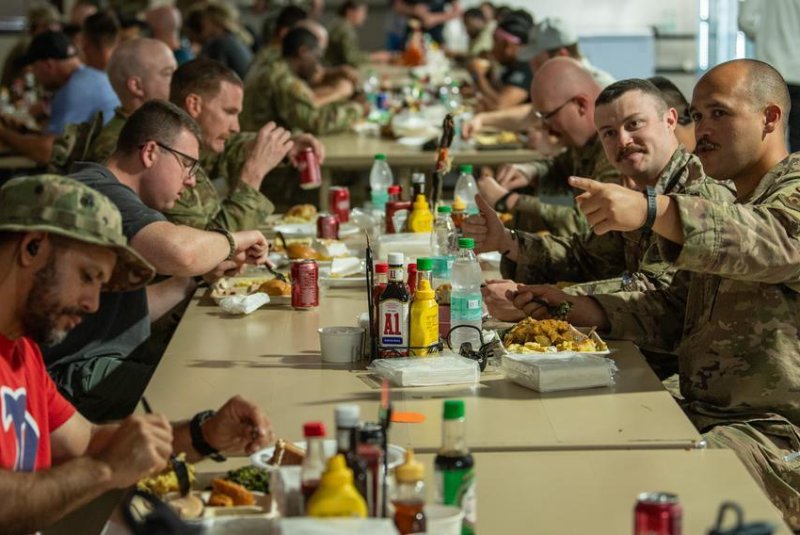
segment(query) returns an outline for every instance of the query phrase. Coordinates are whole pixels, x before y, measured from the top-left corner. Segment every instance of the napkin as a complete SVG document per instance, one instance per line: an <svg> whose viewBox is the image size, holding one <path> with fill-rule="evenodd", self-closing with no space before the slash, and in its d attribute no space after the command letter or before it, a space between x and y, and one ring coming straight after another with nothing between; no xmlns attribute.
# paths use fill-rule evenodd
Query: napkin
<svg viewBox="0 0 800 535"><path fill-rule="evenodd" d="M219 306L227 313L233 315L245 315L251 313L265 304L271 302L269 297L266 293L258 292L250 295L236 295L225 297L219 301Z"/></svg>
<svg viewBox="0 0 800 535"><path fill-rule="evenodd" d="M333 258L331 266L331 277L344 277L362 272L362 265L360 259L353 257L346 257L342 258Z"/></svg>
<svg viewBox="0 0 800 535"><path fill-rule="evenodd" d="M396 535L397 531L391 519L385 518L365 518L361 519L341 518L331 518L325 519L321 518L299 517L297 518L282 518L277 521L277 533L281 535Z"/></svg>
<svg viewBox="0 0 800 535"><path fill-rule="evenodd" d="M547 392L611 386L615 385L614 374L617 370L614 361L598 355L590 355L574 353L564 353L556 355L549 355L545 353L538 354L507 354L503 356L502 367L508 379L516 383L539 392Z"/></svg>
<svg viewBox="0 0 800 535"><path fill-rule="evenodd" d="M386 378L397 386L435 386L455 384L473 384L478 382L480 377L480 370L477 362L454 354L444 354L440 356L392 358L375 360L368 368L378 375Z"/></svg>

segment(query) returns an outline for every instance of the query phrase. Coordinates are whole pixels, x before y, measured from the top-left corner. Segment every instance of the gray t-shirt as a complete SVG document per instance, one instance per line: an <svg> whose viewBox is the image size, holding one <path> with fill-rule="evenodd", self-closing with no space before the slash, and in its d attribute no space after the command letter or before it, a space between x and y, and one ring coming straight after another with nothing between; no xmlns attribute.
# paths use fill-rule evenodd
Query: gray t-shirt
<svg viewBox="0 0 800 535"><path fill-rule="evenodd" d="M101 292L99 308L95 314L88 315L67 337L63 342L55 346L42 348L45 362L49 368L76 362L87 362L99 357L113 357L124 359L150 336L150 323L145 289L119 293ZM105 167L94 163L79 163L75 165L76 171L68 176L93 188L106 196L115 204L122 214L123 232L129 241L143 228L152 223L166 220L164 215L144 205L136 193L121 182Z"/></svg>

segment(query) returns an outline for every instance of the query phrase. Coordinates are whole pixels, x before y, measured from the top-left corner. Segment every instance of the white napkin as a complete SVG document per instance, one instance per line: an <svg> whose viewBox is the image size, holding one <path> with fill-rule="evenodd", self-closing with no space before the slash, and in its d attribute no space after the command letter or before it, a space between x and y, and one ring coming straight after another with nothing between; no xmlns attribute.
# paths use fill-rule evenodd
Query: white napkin
<svg viewBox="0 0 800 535"><path fill-rule="evenodd" d="M346 257L342 258L333 258L331 266L331 277L344 277L355 274L360 273L362 270L361 260L354 257Z"/></svg>
<svg viewBox="0 0 800 535"><path fill-rule="evenodd" d="M249 295L236 295L225 297L219 301L219 305L226 313L234 315L246 315L251 313L262 306L270 302L270 297L265 293L259 292Z"/></svg>

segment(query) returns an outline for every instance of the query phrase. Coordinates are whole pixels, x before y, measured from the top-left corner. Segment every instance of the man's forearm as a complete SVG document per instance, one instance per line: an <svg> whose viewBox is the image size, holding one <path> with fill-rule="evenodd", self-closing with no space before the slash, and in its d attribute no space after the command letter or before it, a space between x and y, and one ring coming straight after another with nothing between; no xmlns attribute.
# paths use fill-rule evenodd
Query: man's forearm
<svg viewBox="0 0 800 535"><path fill-rule="evenodd" d="M230 252L229 242L223 234L199 230L183 225L176 225L166 222L159 222L148 225L137 233L131 240L131 245L135 249L156 268L157 273L164 275L187 276L202 275L210 271L227 258Z"/></svg>
<svg viewBox="0 0 800 535"><path fill-rule="evenodd" d="M5 127L0 127L0 141L9 146L12 150L29 158L41 164L45 164L49 162L52 152L55 136L51 134L24 134Z"/></svg>
<svg viewBox="0 0 800 535"><path fill-rule="evenodd" d="M148 309L151 322L155 322L190 295L196 286L194 279L187 277L171 277L163 281L154 284L148 285L146 290L147 294Z"/></svg>
<svg viewBox="0 0 800 535"><path fill-rule="evenodd" d="M0 471L0 492L4 498L0 502L0 526L3 533L12 534L22 534L31 533L49 526L67 514L107 491L113 488L110 468L104 463L88 457L80 457L54 468L38 472L14 472L7 470Z"/></svg>
<svg viewBox="0 0 800 535"><path fill-rule="evenodd" d="M481 113L481 121L484 126L497 128L505 130L518 131L525 129L527 126L527 120L530 115L533 106L529 104L523 104L507 108L489 112Z"/></svg>
<svg viewBox="0 0 800 535"><path fill-rule="evenodd" d="M485 76L482 75L477 77L475 81L478 89L482 94L482 98L489 108L495 108L497 104L497 100L498 94Z"/></svg>
<svg viewBox="0 0 800 535"><path fill-rule="evenodd" d="M657 196L657 214L656 219L653 225L653 231L664 238L677 244L684 244L684 236L677 204L671 197L664 195Z"/></svg>

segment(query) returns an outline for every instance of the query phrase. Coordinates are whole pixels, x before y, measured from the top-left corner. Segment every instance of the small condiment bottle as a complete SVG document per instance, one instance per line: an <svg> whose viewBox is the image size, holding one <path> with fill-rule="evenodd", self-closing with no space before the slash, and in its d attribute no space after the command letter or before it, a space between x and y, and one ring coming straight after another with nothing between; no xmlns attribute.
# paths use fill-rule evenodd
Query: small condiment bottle
<svg viewBox="0 0 800 535"><path fill-rule="evenodd" d="M353 404L338 404L335 409L337 453L345 456L347 466L353 473L353 484L362 496L366 499L367 491L367 464L358 455L358 446L360 419L360 406Z"/></svg>
<svg viewBox="0 0 800 535"><path fill-rule="evenodd" d="M413 207L408 219L408 230L413 233L431 233L433 226L433 216L431 212L425 196L420 194L416 196Z"/></svg>
<svg viewBox="0 0 800 535"><path fill-rule="evenodd" d="M324 424L320 422L311 422L305 424L303 428L307 448L306 453L301 470L301 490L304 501L304 505L308 504L308 500L314 493L319 485L322 474L325 469L325 463L326 461L323 442L326 433Z"/></svg>
<svg viewBox="0 0 800 535"><path fill-rule="evenodd" d="M379 323L378 319L380 298L388 283L388 275L389 267L388 262L376 262L374 266L375 276L373 284L373 315L374 331L376 335L379 331Z"/></svg>
<svg viewBox="0 0 800 535"><path fill-rule="evenodd" d="M417 282L417 263L409 263L407 266L407 283L412 302L416 288Z"/></svg>
<svg viewBox="0 0 800 535"><path fill-rule="evenodd" d="M414 458L413 450L407 449L405 455L405 462L395 469L395 477L397 485L392 503L395 509L394 523L400 534L404 535L426 531L426 518L424 513L425 497L424 477L425 473L424 466Z"/></svg>
<svg viewBox="0 0 800 535"><path fill-rule="evenodd" d="M385 229L387 234L400 233L406 230L406 225L412 205L411 201L407 201L400 200L402 189L400 185L393 185L389 187L389 200L386 204L386 208Z"/></svg>
<svg viewBox="0 0 800 535"><path fill-rule="evenodd" d="M337 454L328 461L326 470L322 475L319 486L309 500L306 509L308 515L314 517L350 517L363 518L367 516L367 506L364 499L353 484L353 473L347 466L343 455Z"/></svg>
<svg viewBox="0 0 800 535"><path fill-rule="evenodd" d="M414 356L427 356L431 345L436 344L439 339L439 316L438 305L435 299L435 292L431 289L430 282L427 278L420 278L410 312L410 347L414 348L409 353Z"/></svg>
<svg viewBox="0 0 800 535"><path fill-rule="evenodd" d="M358 455L367 464L367 502L370 517L376 517L380 516L382 500L382 459L383 455L381 447L383 436L383 430L380 425L373 423L364 423L359 433Z"/></svg>
<svg viewBox="0 0 800 535"><path fill-rule="evenodd" d="M455 227L459 230L459 236L462 224L466 216L465 211L467 207L466 202L457 195L452 204L452 210L451 217Z"/></svg>

